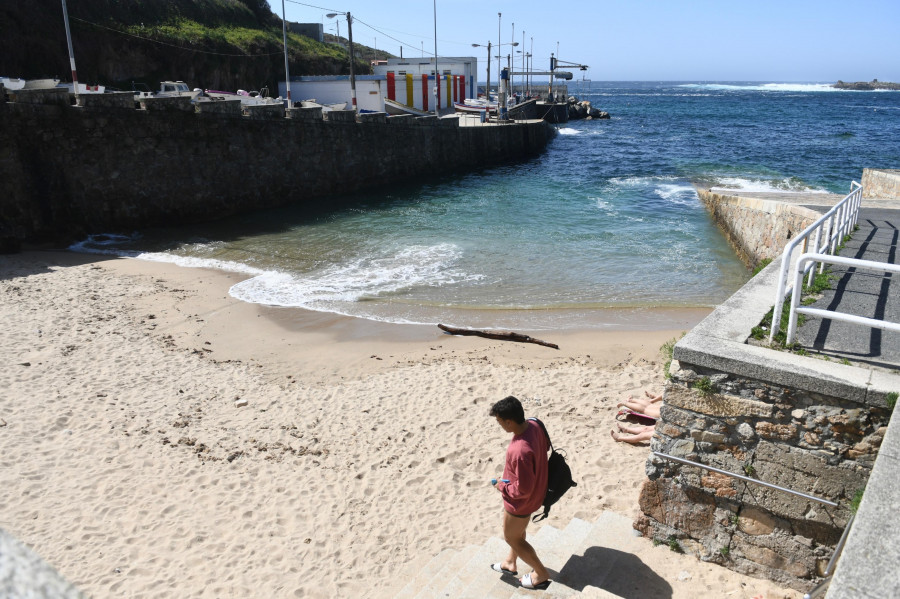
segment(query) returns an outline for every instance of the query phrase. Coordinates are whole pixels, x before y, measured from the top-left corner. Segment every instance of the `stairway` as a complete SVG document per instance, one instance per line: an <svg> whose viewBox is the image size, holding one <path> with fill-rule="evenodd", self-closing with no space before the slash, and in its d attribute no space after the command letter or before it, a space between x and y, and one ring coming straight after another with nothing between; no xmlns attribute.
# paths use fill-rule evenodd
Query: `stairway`
<svg viewBox="0 0 900 599"><path fill-rule="evenodd" d="M575 518L562 530L546 524L529 540L550 572L553 581L546 591L526 590L520 586L516 577L502 575L490 569L490 564L499 560L509 549L502 539L495 537L489 539L481 546L468 546L458 550L446 549L426 563L394 597L400 599L498 599L540 597L550 599L576 597L611 599L620 597L602 589L607 578L614 573L618 561L638 550L639 537L632 527L630 519L607 511L602 513L596 522L591 523ZM519 568L523 575L531 569L520 560Z"/></svg>

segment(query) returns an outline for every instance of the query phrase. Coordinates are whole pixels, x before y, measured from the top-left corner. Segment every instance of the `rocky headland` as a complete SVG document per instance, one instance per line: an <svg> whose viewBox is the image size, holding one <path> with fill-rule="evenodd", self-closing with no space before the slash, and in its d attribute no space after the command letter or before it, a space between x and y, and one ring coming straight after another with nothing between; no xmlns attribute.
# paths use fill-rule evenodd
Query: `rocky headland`
<svg viewBox="0 0 900 599"><path fill-rule="evenodd" d="M844 82L839 79L837 83L833 84L833 87L839 89L864 91L885 90L889 90L900 91L900 83L884 82L880 82L876 79L874 79L870 82Z"/></svg>

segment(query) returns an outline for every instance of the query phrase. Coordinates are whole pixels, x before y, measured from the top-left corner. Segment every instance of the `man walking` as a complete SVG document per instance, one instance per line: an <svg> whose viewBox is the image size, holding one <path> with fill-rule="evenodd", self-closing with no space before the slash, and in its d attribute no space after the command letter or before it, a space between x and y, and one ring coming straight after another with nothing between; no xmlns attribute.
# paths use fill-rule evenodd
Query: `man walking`
<svg viewBox="0 0 900 599"><path fill-rule="evenodd" d="M520 558L534 570L520 579L522 586L529 589L545 589L550 585L549 574L534 549L526 540L526 530L531 514L541 509L547 488L549 440L537 423L525 419L523 407L517 398L510 396L492 405L490 412L504 431L512 433L513 437L507 449L504 471L501 480L494 484L502 496L504 508L503 530L505 540L511 548L505 560L491 565L495 571L505 574L518 575L516 559Z"/></svg>

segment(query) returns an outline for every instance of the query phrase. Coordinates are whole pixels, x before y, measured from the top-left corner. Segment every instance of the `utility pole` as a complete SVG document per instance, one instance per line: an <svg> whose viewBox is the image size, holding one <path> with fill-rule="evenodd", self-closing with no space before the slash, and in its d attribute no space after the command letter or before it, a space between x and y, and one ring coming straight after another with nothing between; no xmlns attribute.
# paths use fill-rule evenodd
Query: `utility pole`
<svg viewBox="0 0 900 599"><path fill-rule="evenodd" d="M283 34L284 55L285 61L285 81L286 89L287 107L292 109L291 95L291 91L289 71L288 50L286 32L285 4L284 0L282 0L282 12Z"/></svg>
<svg viewBox="0 0 900 599"><path fill-rule="evenodd" d="M76 105L79 99L78 82L74 55L67 10L66 1L62 0L62 7L64 15L64 19L70 63L73 81L73 87Z"/></svg>

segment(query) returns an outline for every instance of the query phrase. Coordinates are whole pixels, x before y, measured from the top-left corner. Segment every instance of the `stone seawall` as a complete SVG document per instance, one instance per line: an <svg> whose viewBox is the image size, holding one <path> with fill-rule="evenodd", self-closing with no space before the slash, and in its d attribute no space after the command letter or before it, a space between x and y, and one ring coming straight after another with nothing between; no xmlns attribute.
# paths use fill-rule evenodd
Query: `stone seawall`
<svg viewBox="0 0 900 599"><path fill-rule="evenodd" d="M752 268L765 259L773 259L780 255L789 240L818 219L820 215L811 209L801 206L772 200L723 194L707 190L698 190L699 197L744 264Z"/></svg>
<svg viewBox="0 0 900 599"><path fill-rule="evenodd" d="M20 239L69 239L80 235L207 220L278 205L295 204L318 210L331 207L337 200L328 196L527 158L541 152L556 132L551 126L539 121L488 127L460 127L457 120L385 118L361 122L307 118L290 110L287 118L253 118L229 111L219 113L171 110L140 110L102 106L97 108L0 101L0 235Z"/></svg>
<svg viewBox="0 0 900 599"><path fill-rule="evenodd" d="M778 257L675 345L661 413L650 449L808 494L839 504L833 507L709 471L652 456L647 463L648 479L638 499L642 513L634 525L646 535L665 543L675 542L685 551L743 573L767 578L804 591L820 578L850 516L849 506L857 492L865 488L891 420L891 393L900 388L900 374L827 361L746 343L752 328L771 307L782 258Z"/></svg>
<svg viewBox="0 0 900 599"><path fill-rule="evenodd" d="M900 170L872 169L864 169L861 183L863 186L863 199L896 199L900 200Z"/></svg>

